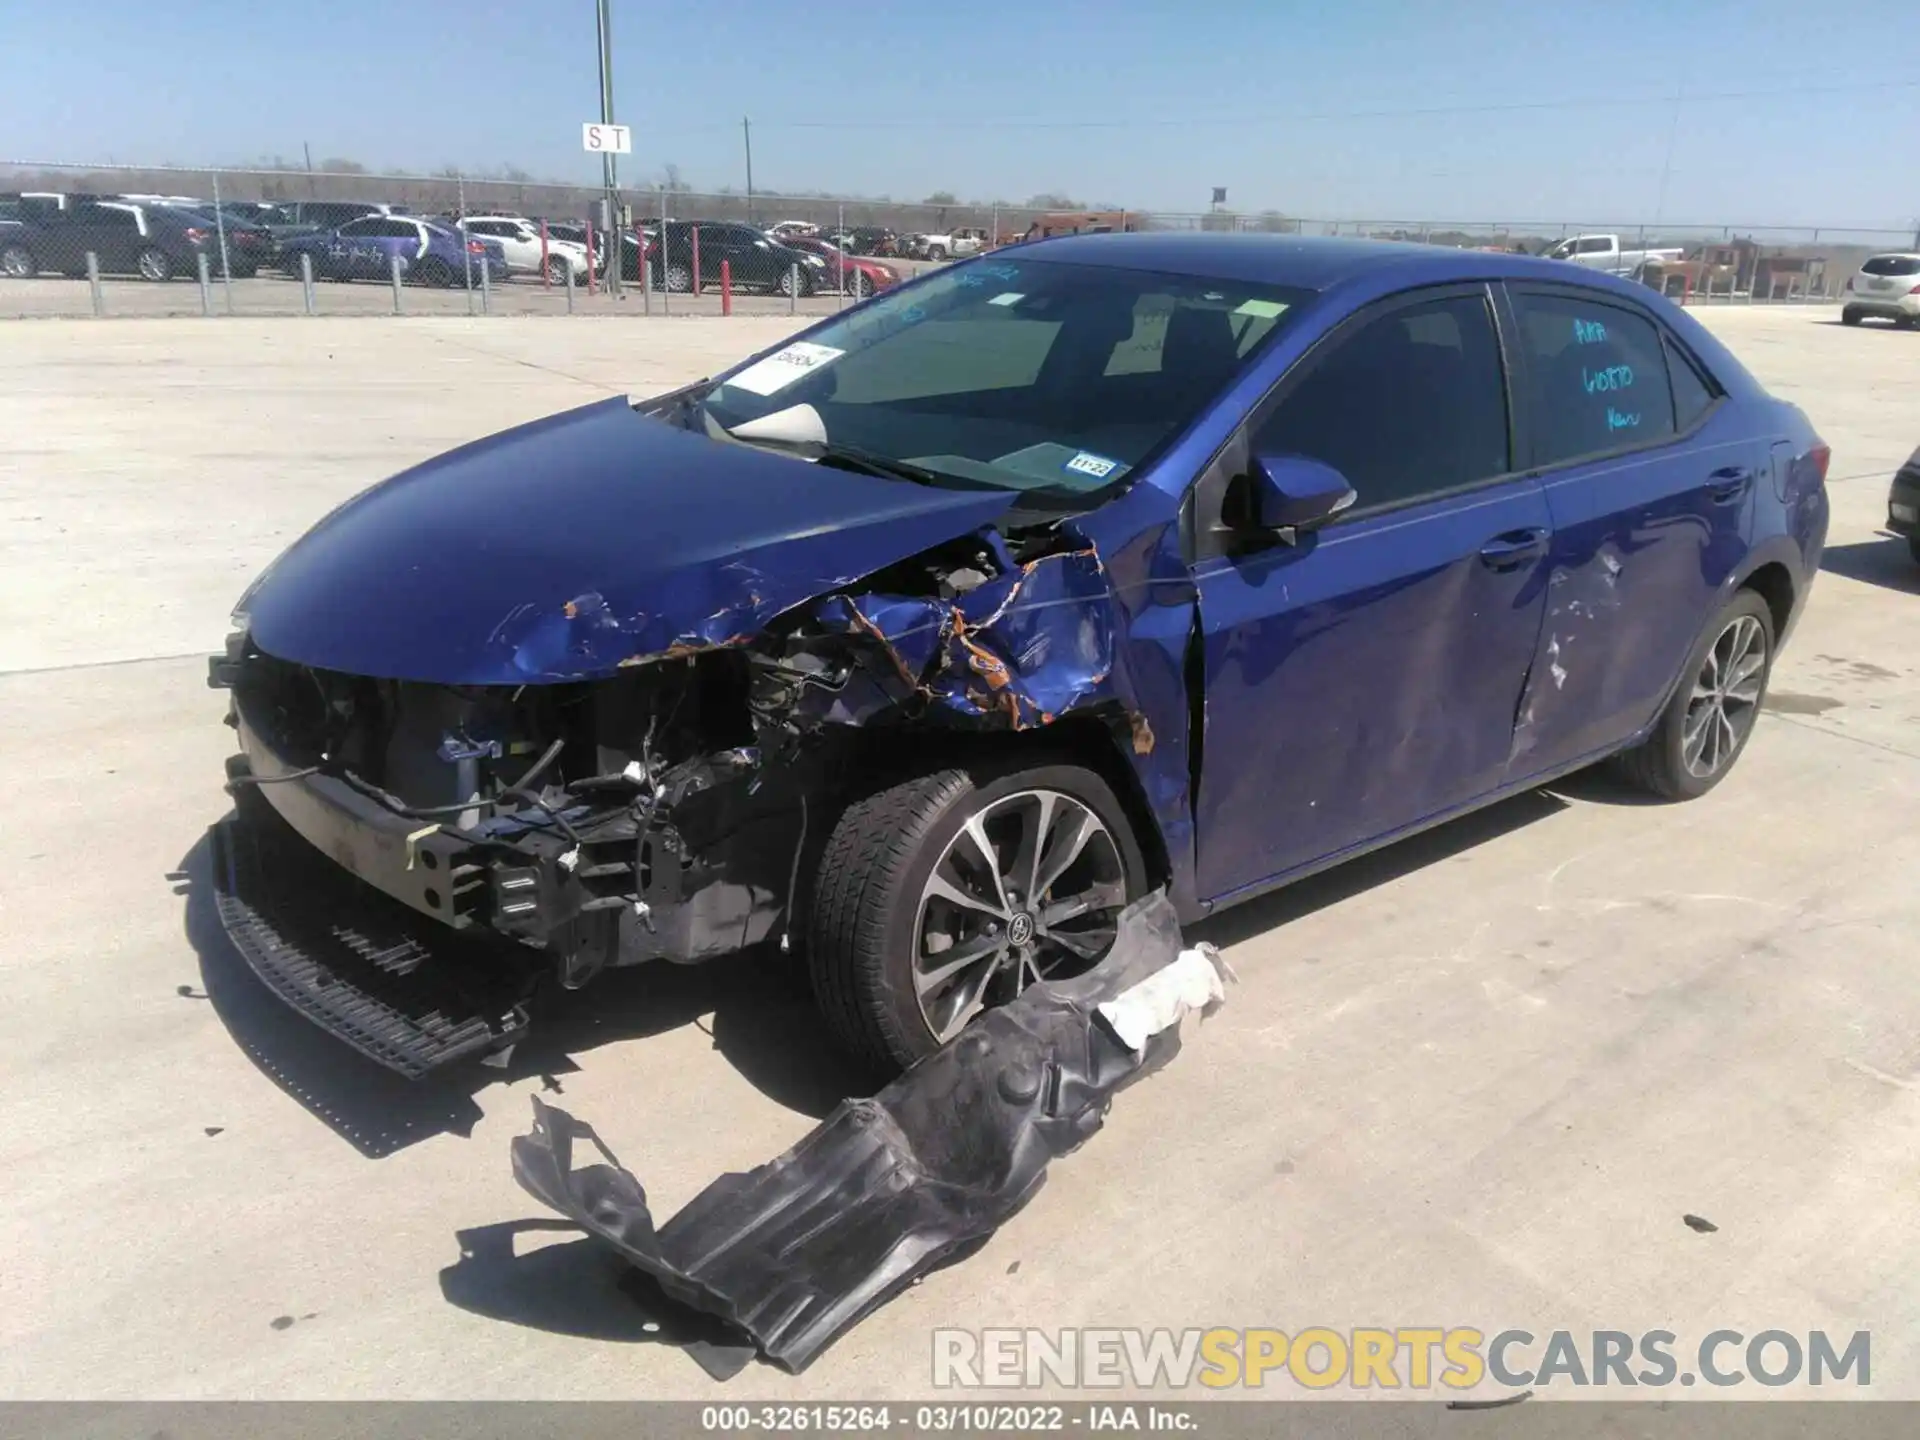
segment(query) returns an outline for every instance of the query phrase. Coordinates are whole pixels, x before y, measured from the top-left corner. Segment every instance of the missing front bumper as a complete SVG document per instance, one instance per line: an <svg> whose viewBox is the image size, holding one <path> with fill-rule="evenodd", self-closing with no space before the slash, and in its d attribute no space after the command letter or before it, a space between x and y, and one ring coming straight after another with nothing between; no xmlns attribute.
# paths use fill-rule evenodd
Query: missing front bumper
<svg viewBox="0 0 1920 1440"><path fill-rule="evenodd" d="M410 1079L515 1044L529 1029L528 1001L538 972L491 947L431 923L319 856L268 807L252 806L214 826L214 888L218 918L239 954L268 989L294 1010L370 1059Z"/></svg>

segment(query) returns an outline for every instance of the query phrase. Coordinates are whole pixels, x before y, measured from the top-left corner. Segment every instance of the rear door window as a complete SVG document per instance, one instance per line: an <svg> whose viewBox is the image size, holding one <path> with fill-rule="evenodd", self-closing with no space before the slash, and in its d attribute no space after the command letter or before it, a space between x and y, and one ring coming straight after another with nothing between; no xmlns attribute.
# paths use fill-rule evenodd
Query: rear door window
<svg viewBox="0 0 1920 1440"><path fill-rule="evenodd" d="M1920 275L1920 257L1904 256L1879 256L1868 259L1862 266L1863 272L1870 275L1889 277L1907 277Z"/></svg>
<svg viewBox="0 0 1920 1440"><path fill-rule="evenodd" d="M1675 406L1660 329L1649 319L1622 306L1561 292L1516 290L1513 295L1529 377L1528 409L1536 465L1551 466L1586 457L1658 442L1676 433Z"/></svg>

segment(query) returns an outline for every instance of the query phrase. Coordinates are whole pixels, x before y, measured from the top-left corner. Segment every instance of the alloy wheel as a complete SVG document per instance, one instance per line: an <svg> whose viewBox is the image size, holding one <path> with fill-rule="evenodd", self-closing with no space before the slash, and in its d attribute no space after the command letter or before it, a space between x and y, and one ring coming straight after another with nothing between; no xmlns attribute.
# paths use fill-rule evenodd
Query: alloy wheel
<svg viewBox="0 0 1920 1440"><path fill-rule="evenodd" d="M672 293L689 293L692 287L691 269L682 265L669 265L665 272L665 289Z"/></svg>
<svg viewBox="0 0 1920 1440"><path fill-rule="evenodd" d="M35 263L30 252L19 246L10 246L0 251L0 272L11 278L30 278L35 272Z"/></svg>
<svg viewBox="0 0 1920 1440"><path fill-rule="evenodd" d="M138 272L145 280L158 282L168 280L170 273L170 265L165 255L157 250L148 248L139 255L137 263Z"/></svg>
<svg viewBox="0 0 1920 1440"><path fill-rule="evenodd" d="M921 1016L936 1040L944 1044L985 1008L1006 1002L1038 980L1068 978L1098 961L1113 942L1127 887L1120 851L1106 825L1081 801L1054 790L1029 790L1005 796L970 817L941 853L925 883L916 918L913 981Z"/></svg>
<svg viewBox="0 0 1920 1440"><path fill-rule="evenodd" d="M1752 615L1739 615L1720 634L1709 649L1692 687L1682 731L1682 760L1689 772L1699 779L1711 778L1727 765L1748 735L1756 719L1767 658L1767 640L1760 624Z"/></svg>

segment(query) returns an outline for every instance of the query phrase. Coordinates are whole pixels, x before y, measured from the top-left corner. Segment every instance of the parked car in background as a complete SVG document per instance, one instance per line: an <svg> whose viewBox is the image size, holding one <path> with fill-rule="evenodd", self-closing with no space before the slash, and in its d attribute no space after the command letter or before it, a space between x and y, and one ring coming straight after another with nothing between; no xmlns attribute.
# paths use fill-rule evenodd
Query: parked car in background
<svg viewBox="0 0 1920 1440"><path fill-rule="evenodd" d="M880 227L853 227L827 233L824 238L851 254L878 257L894 257L903 254L900 236L892 230Z"/></svg>
<svg viewBox="0 0 1920 1440"><path fill-rule="evenodd" d="M909 253L912 257L936 261L967 257L978 253L986 247L986 234L976 229L968 228L950 232L943 232L911 236Z"/></svg>
<svg viewBox="0 0 1920 1440"><path fill-rule="evenodd" d="M800 296L809 295L831 283L823 274L825 263L820 256L782 244L758 229L736 222L669 221L664 228L664 236L649 258L653 286L675 293L692 291L696 266L702 288L719 285L724 264L735 287L789 294L797 276Z"/></svg>
<svg viewBox="0 0 1920 1440"><path fill-rule="evenodd" d="M518 1043L534 985L590 986L610 967L703 961L760 945L810 972L825 1026L876 1069L911 1065L1041 978L1070 978L1106 956L1124 906L1164 886L1184 923L1603 760L1653 798L1690 800L1722 782L1755 732L1774 658L1803 613L1828 533L1828 449L1799 407L1770 395L1697 318L1640 285L1537 260L1366 241L1191 234L1053 239L916 280L910 306L835 316L716 376L637 404L622 395L544 418L417 465L329 513L238 598L233 635L209 667L239 741L226 776L238 813L221 831L218 914L247 964L290 1005L382 1062L411 1075Z"/></svg>
<svg viewBox="0 0 1920 1440"><path fill-rule="evenodd" d="M0 197L0 276L16 279L31 278L39 269L38 254L42 247L40 223L30 206L16 197L8 198Z"/></svg>
<svg viewBox="0 0 1920 1440"><path fill-rule="evenodd" d="M784 220L767 227L766 233L773 238L785 241L796 238L817 237L820 233L820 227L812 222L797 220Z"/></svg>
<svg viewBox="0 0 1920 1440"><path fill-rule="evenodd" d="M1856 325L1866 318L1886 319L1901 327L1911 326L1920 321L1920 252L1895 252L1872 256L1845 282L1841 317L1844 324Z"/></svg>
<svg viewBox="0 0 1920 1440"><path fill-rule="evenodd" d="M852 255L829 242L815 237L789 237L786 242L790 247L817 257L824 262L818 280L821 287L838 290L859 300L900 283L902 276L897 270L877 259Z"/></svg>
<svg viewBox="0 0 1920 1440"><path fill-rule="evenodd" d="M1916 563L1920 563L1920 448L1916 450L1895 474L1889 494L1887 528L1906 540L1910 553Z"/></svg>
<svg viewBox="0 0 1920 1440"><path fill-rule="evenodd" d="M214 238L208 249L210 274L218 276L224 273L236 278L249 278L273 261L276 250L275 239L267 227L222 209L218 218L208 209L169 204L150 208L174 212L187 224L212 232ZM221 241L224 235L224 272Z"/></svg>
<svg viewBox="0 0 1920 1440"><path fill-rule="evenodd" d="M379 202L291 200L280 202L280 208L290 224L307 227L313 230L332 230L368 215L407 215L412 213L407 205Z"/></svg>
<svg viewBox="0 0 1920 1440"><path fill-rule="evenodd" d="M1543 258L1566 262L1606 274L1623 277L1637 277L1646 265L1675 262L1684 259L1684 248L1626 248L1618 234L1585 234L1566 238L1548 249Z"/></svg>
<svg viewBox="0 0 1920 1440"><path fill-rule="evenodd" d="M213 222L195 211L125 201L71 197L63 209L35 208L22 204L0 255L0 268L17 279L48 270L76 278L87 273L87 254L94 254L102 274L133 275L155 282L197 274L198 258L205 254L214 273L219 273L219 240ZM249 274L247 254L229 250L229 259Z"/></svg>
<svg viewBox="0 0 1920 1440"><path fill-rule="evenodd" d="M607 233L595 227L591 232L590 246L588 226L578 221L547 221L547 228L550 239L560 239L592 251L596 275L604 275L608 269L606 251L608 244ZM641 279L641 242L633 230L624 230L619 235L621 252L620 275L623 280L638 283Z"/></svg>
<svg viewBox="0 0 1920 1440"><path fill-rule="evenodd" d="M510 270L503 250L496 241L464 235L452 226L406 216L365 215L333 230L292 237L281 244L278 264L291 275L299 276L301 256L308 257L315 278L336 281L390 278L394 261L398 259L404 280L425 285L459 287L507 280Z"/></svg>
<svg viewBox="0 0 1920 1440"><path fill-rule="evenodd" d="M605 267L605 256L600 254L591 265L585 244L554 237L550 230L544 245L539 224L523 217L495 215L466 216L458 223L467 234L498 243L513 275L545 276L550 283L565 284L570 274L577 283L585 283L590 273L601 273Z"/></svg>

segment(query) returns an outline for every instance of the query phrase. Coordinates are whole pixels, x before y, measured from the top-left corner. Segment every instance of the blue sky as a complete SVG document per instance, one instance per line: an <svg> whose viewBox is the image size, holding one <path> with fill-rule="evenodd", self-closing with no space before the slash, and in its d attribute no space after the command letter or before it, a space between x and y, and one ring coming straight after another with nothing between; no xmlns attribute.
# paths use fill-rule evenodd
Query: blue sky
<svg viewBox="0 0 1920 1440"><path fill-rule="evenodd" d="M1234 207L1317 218L1598 221L1904 227L1919 217L1920 9L1912 0L1856 0L1831 10L1799 0L1475 0L1445 4L1272 0L895 3L804 0L614 0L616 116L637 130L623 178L657 179L668 161L701 188L744 185L739 119L752 116L756 184L918 199L935 190L1014 201L1048 190L1140 208L1198 211L1221 184ZM514 165L544 177L592 180L599 165L579 151L579 122L597 117L594 0L329 0L319 7L272 0L94 0L77 13L29 0L0 0L0 158L193 163L338 156L393 170Z"/></svg>

